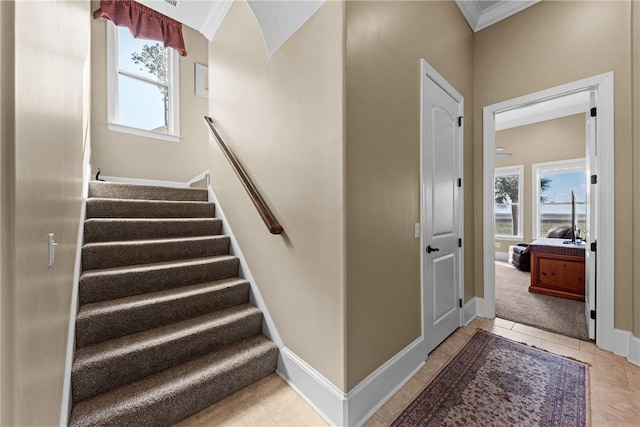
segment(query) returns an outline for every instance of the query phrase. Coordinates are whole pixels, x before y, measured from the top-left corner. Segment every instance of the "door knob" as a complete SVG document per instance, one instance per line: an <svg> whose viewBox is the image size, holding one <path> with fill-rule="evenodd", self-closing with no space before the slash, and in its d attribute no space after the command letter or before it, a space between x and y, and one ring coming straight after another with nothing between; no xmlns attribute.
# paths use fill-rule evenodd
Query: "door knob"
<svg viewBox="0 0 640 427"><path fill-rule="evenodd" d="M429 245L427 248L427 253L436 252L440 251L439 250L439 248L433 248Z"/></svg>

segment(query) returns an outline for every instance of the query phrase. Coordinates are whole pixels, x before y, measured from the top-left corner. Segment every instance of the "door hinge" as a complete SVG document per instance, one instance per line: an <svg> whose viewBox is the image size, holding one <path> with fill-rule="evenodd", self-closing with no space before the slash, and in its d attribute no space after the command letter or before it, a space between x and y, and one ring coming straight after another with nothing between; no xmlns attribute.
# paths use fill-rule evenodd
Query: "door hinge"
<svg viewBox="0 0 640 427"><path fill-rule="evenodd" d="M596 312L595 310L591 310L590 313L590 319L595 320L596 320Z"/></svg>
<svg viewBox="0 0 640 427"><path fill-rule="evenodd" d="M459 299L459 307L462 308L463 306L463 300L461 299Z"/></svg>
<svg viewBox="0 0 640 427"><path fill-rule="evenodd" d="M590 116L592 117L596 117L597 115L597 109L598 108L594 107L592 108L591 108L590 112Z"/></svg>
<svg viewBox="0 0 640 427"><path fill-rule="evenodd" d="M462 178L458 178L457 185L458 187L462 187Z"/></svg>
<svg viewBox="0 0 640 427"><path fill-rule="evenodd" d="M463 116L459 116L458 119L458 126L461 127L462 125Z"/></svg>
<svg viewBox="0 0 640 427"><path fill-rule="evenodd" d="M591 252L597 252L597 241L595 241L590 244L590 248Z"/></svg>
<svg viewBox="0 0 640 427"><path fill-rule="evenodd" d="M461 248L462 246L462 240L460 237L458 240L458 247Z"/></svg>
<svg viewBox="0 0 640 427"><path fill-rule="evenodd" d="M590 180L591 184L597 184L597 175L593 174L595 175L591 175Z"/></svg>

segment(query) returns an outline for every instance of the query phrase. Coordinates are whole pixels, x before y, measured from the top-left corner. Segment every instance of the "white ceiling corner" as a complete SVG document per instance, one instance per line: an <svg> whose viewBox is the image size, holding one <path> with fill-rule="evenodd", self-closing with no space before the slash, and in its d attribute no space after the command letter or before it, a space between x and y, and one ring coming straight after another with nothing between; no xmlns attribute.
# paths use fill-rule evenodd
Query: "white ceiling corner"
<svg viewBox="0 0 640 427"><path fill-rule="evenodd" d="M195 0L179 0L175 6L163 0L135 0L140 3L154 10L172 18L198 31L209 40L211 41L224 20L234 0L217 0L213 1Z"/></svg>
<svg viewBox="0 0 640 427"><path fill-rule="evenodd" d="M257 19L263 34L268 53L271 55L316 12L326 0L282 0L274 1L252 0L247 1ZM212 40L225 18L234 0L178 0L175 6L164 0L136 0L141 3L182 23L197 30L205 36L208 40ZM473 31L476 32L517 13L537 3L542 0L454 0Z"/></svg>
<svg viewBox="0 0 640 427"><path fill-rule="evenodd" d="M541 1L542 0L455 0L457 5L473 31L477 32L509 17Z"/></svg>
<svg viewBox="0 0 640 427"><path fill-rule="evenodd" d="M276 1L252 0L247 1L257 20L263 35L268 54L271 55L281 47L291 35L297 31L321 6L326 0L280 0ZM233 0L179 0L175 6L164 0L138 0L136 1L199 31L204 36L211 41L222 24L233 3Z"/></svg>
<svg viewBox="0 0 640 427"><path fill-rule="evenodd" d="M269 56L276 52L286 41L295 32L324 4L325 0L285 1L277 1L247 0L260 26Z"/></svg>

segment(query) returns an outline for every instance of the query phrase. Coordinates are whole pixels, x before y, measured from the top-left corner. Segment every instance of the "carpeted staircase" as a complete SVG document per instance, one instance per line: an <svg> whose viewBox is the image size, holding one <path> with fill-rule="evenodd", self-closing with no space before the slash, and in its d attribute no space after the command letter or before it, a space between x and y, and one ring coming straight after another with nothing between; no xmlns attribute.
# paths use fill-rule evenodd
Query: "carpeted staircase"
<svg viewBox="0 0 640 427"><path fill-rule="evenodd" d="M207 190L181 189L98 182L90 182L82 262L83 270L79 285L79 310L76 321L76 350L72 373L73 405L70 426L125 425L172 425L275 371L278 353L277 347L261 334L263 317L261 311L249 303L249 284L238 276L239 260L229 254L230 238L221 234L221 220L213 218L215 206L207 201Z"/></svg>

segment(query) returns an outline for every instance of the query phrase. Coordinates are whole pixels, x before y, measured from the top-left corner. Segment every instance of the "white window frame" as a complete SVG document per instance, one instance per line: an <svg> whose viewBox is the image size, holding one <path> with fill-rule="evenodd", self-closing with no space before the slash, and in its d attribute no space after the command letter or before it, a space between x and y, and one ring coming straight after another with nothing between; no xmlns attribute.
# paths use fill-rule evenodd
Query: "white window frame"
<svg viewBox="0 0 640 427"><path fill-rule="evenodd" d="M168 49L168 73L169 101L168 130L166 134L119 124L119 90L118 67L118 33L117 28L112 22L108 20L107 28L107 126L110 131L118 132L173 142L180 142L180 130L179 63L178 54L175 49Z"/></svg>
<svg viewBox="0 0 640 427"><path fill-rule="evenodd" d="M579 158L577 159L573 159L539 163L534 163L531 168L532 178L532 235L533 239L547 236L539 236L540 194L539 177L546 174L562 172L568 172L582 170L586 170L586 158Z"/></svg>
<svg viewBox="0 0 640 427"><path fill-rule="evenodd" d="M518 207L519 205L518 216L519 229L517 235L505 235L495 234L494 236L495 240L523 241L524 219L524 202L523 197L524 175L524 165L519 165L503 167L496 167L494 171L494 189L495 187L495 179L501 176L512 175L518 175L519 182L518 195ZM493 219L495 225L495 202L494 200Z"/></svg>

